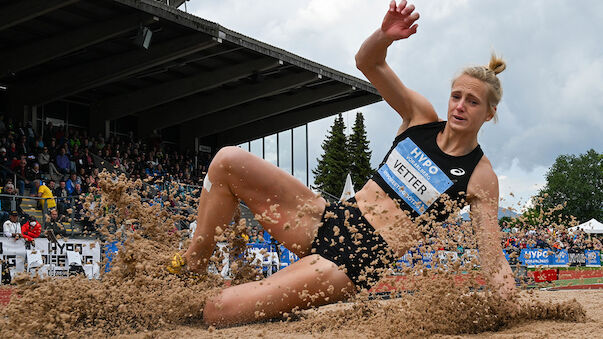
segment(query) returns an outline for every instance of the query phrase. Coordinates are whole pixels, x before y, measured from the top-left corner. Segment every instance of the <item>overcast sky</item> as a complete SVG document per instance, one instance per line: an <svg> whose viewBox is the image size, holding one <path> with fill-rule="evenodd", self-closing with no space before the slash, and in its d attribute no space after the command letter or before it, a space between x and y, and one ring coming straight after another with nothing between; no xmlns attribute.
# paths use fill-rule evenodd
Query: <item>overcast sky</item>
<svg viewBox="0 0 603 339"><path fill-rule="evenodd" d="M479 141L499 177L503 207L516 206L518 202L526 202L545 182L544 175L558 155L583 153L592 148L603 153L603 0L564 1L546 0L515 1L473 0L418 0L413 2L421 16L417 33L409 39L396 42L388 51L388 62L407 86L423 94L433 103L440 117L445 119L451 79L463 66L487 63L492 50L502 55L507 63L507 70L500 75L504 91L503 98L498 108L500 122L485 124L479 136ZM388 0L272 0L238 1L192 0L187 3L188 11L207 20L338 70L365 79L355 67L354 56L361 43L379 26L388 6ZM353 124L356 110L364 113L375 166L379 163L389 148L401 121L398 115L384 102L346 112L348 125ZM309 124L310 168L314 167L321 152L320 145L333 120L329 118Z"/></svg>

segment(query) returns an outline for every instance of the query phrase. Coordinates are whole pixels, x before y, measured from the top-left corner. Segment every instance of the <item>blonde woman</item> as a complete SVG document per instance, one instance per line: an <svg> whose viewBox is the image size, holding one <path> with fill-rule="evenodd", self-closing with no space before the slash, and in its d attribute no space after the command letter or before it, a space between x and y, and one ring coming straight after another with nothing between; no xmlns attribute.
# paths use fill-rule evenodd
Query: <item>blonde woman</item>
<svg viewBox="0 0 603 339"><path fill-rule="evenodd" d="M416 33L419 14L404 1L397 5L393 0L381 26L362 45L356 56L357 66L378 90L385 100L403 119L391 148L370 181L348 202L330 205L289 174L269 163L237 147L227 147L220 150L210 165L199 204L196 230L191 245L182 255L175 255L170 268L174 273L184 268L197 272L205 272L215 246L214 238L216 227L229 224L240 198L256 214L265 215L263 226L273 237L302 259L266 279L227 288L204 306L204 321L209 324L223 326L277 317L294 309L306 308L336 302L374 285L395 260L407 252L409 235L419 235L416 217L430 213L443 220L450 213L441 201L444 195L461 203L470 202L484 275L500 287L500 293L504 296L512 292L515 287L510 268L502 253L497 221L498 181L490 163L478 144L477 135L482 125L495 118L502 91L497 75L506 68L503 61L493 57L488 66L467 68L452 83L446 121L440 121L432 105L420 94L406 87L386 63L386 50L394 42L408 38Z"/></svg>

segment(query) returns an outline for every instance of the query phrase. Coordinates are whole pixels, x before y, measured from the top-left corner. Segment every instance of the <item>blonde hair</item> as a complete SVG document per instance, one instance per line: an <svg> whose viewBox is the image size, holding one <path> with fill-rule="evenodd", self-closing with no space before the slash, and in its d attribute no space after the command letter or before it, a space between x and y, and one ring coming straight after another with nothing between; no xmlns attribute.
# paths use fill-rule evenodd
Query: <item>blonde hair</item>
<svg viewBox="0 0 603 339"><path fill-rule="evenodd" d="M453 79L452 84L462 75L467 75L482 81L487 85L487 95L488 103L494 114L493 118L496 123L497 119L497 115L494 109L501 100L503 92L500 82L497 75L506 69L506 63L502 58L493 53L492 54L488 66L474 66L463 69L459 75Z"/></svg>

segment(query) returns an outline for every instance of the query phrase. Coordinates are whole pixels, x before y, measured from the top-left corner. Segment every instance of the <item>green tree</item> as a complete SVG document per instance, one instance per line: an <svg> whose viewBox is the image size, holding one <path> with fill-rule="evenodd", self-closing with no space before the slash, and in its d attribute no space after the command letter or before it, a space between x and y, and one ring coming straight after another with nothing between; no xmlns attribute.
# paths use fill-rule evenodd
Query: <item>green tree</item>
<svg viewBox="0 0 603 339"><path fill-rule="evenodd" d="M591 149L584 154L576 155L562 155L558 157L553 165L546 174L546 184L539 192L537 198L541 201L540 205L546 210L565 205L563 209L558 212L568 216L573 216L581 223L592 219L603 220L603 154Z"/></svg>
<svg viewBox="0 0 603 339"><path fill-rule="evenodd" d="M312 171L315 177L314 182L316 187L328 193L337 197L342 193L346 177L349 167L349 158L347 150L347 140L344 132L345 126L342 115L340 113L334 122L327 137L322 144L323 153L318 160L317 168Z"/></svg>
<svg viewBox="0 0 603 339"><path fill-rule="evenodd" d="M504 216L498 220L500 228L502 229L509 228L513 227L513 226L515 222L514 218L512 218L508 216Z"/></svg>
<svg viewBox="0 0 603 339"><path fill-rule="evenodd" d="M363 113L357 112L355 121L352 133L349 137L348 146L349 144L348 152L350 159L349 171L351 174L352 181L354 184L354 188L357 192L361 188L371 176L373 170L371 167L371 155L372 153L369 148L369 143L364 123Z"/></svg>

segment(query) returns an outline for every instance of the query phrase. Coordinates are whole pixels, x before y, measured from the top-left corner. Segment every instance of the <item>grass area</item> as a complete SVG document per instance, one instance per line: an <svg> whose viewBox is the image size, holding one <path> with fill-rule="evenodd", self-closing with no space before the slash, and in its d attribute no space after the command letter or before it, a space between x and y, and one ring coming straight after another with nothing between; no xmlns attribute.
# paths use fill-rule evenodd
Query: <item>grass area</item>
<svg viewBox="0 0 603 339"><path fill-rule="evenodd" d="M603 278L599 277L600 278L592 278L576 279L560 280L554 281L554 285L557 287L566 286L583 285L594 284L603 284Z"/></svg>

